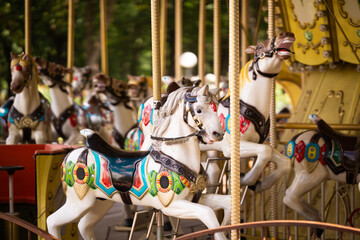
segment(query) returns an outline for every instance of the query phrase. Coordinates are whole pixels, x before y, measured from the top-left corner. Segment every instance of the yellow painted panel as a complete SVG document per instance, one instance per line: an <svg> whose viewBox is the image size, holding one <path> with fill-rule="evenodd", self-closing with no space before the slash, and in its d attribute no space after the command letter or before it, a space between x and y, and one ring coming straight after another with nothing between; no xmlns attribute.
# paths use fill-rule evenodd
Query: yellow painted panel
<svg viewBox="0 0 360 240"><path fill-rule="evenodd" d="M64 196L62 189L58 189L61 182L60 180L61 164L63 160L66 155L66 151L62 150L56 150L54 151L42 151L46 153L35 154L36 168L36 189L37 199L38 223L38 227L46 231L47 229L46 224L46 218L61 206L55 206L61 204L57 200L62 198L58 195ZM63 239L78 239L77 223L68 225L66 228L65 235L63 235Z"/></svg>
<svg viewBox="0 0 360 240"><path fill-rule="evenodd" d="M328 20L327 15L320 17L317 16L317 12L321 10L325 10L325 6L323 4L319 5L315 4L315 0L311 1L295 0L283 0L282 3L285 7L286 14L288 17L287 22L291 32L295 33L296 41L293 47L295 54L295 60L306 65L319 65L333 61L332 56L328 57L324 57L324 51L332 51L330 43L324 44L321 40L323 37L330 38L330 31L320 31L321 24L322 25L328 26Z"/></svg>
<svg viewBox="0 0 360 240"><path fill-rule="evenodd" d="M338 43L339 53L339 58L344 61L355 64L360 64L354 53L351 49L351 45L356 51L357 56L360 57L360 4L358 0L332 0L333 4L334 12L336 18L339 24L336 24L336 34ZM344 33L347 35L348 40L344 37ZM341 28L345 32L343 33L341 30Z"/></svg>

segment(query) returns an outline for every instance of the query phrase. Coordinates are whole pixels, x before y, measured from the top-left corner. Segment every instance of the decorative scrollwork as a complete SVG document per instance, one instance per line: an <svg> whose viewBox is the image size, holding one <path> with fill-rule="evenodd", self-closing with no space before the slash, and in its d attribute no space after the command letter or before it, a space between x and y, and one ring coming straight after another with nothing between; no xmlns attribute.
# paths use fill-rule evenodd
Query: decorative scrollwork
<svg viewBox="0 0 360 240"><path fill-rule="evenodd" d="M316 9L314 16L314 17L311 23L307 23L307 22L302 24L298 19L297 15L295 13L295 7L293 3L293 1L291 1L290 4L290 6L294 20L302 30L305 30L307 28L311 29L315 27L316 23L317 19L318 21L318 17L317 13L319 10L318 6L314 0L314 2L313 4Z"/></svg>
<svg viewBox="0 0 360 240"><path fill-rule="evenodd" d="M302 48L302 51L304 55L308 49L312 48L311 49L315 50L315 51L318 55L320 52L318 48L321 46L324 46L321 41L319 43L315 44L312 42L307 42L306 44L298 43L297 46L298 48Z"/></svg>
<svg viewBox="0 0 360 240"><path fill-rule="evenodd" d="M348 22L351 26L356 27L360 27L360 21L354 22L354 20L350 17L349 16L349 15L343 8L345 4L345 1L343 0L338 0L339 10L340 15L345 19L349 18L348 19Z"/></svg>
<svg viewBox="0 0 360 240"><path fill-rule="evenodd" d="M338 115L340 118L341 119L343 118L345 111L342 107L344 106L344 92L340 90L335 93L335 91L334 90L330 90L325 97L325 99L321 102L320 103L320 107L314 111L316 113L314 114L319 114L322 110L324 108L325 104L329 98L333 98L334 97L340 100L339 106L338 109Z"/></svg>
<svg viewBox="0 0 360 240"><path fill-rule="evenodd" d="M352 42L344 41L343 44L343 46L348 46L349 44L353 47L356 52L358 48L359 49L360 48L360 44L356 44Z"/></svg>

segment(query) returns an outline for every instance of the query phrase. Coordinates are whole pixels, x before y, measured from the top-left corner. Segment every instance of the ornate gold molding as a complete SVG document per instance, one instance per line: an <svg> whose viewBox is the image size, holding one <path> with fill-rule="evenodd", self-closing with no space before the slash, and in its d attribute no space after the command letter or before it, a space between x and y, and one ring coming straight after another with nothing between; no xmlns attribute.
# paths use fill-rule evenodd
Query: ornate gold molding
<svg viewBox="0 0 360 240"><path fill-rule="evenodd" d="M356 44L352 42L344 41L343 44L343 46L348 46L349 44L353 47L356 52L358 48L359 49L360 48L360 44Z"/></svg>
<svg viewBox="0 0 360 240"><path fill-rule="evenodd" d="M306 23L302 25L298 20L298 18L294 11L295 7L292 1L294 0L290 1L290 8L295 22L297 22L298 26L303 30L305 30L307 28L311 29L315 27L316 23L317 19L318 21L317 11L319 10L318 6L314 0L313 4L316 9L312 23Z"/></svg>
<svg viewBox="0 0 360 240"><path fill-rule="evenodd" d="M335 93L335 91L334 90L330 90L325 97L325 99L321 102L320 103L320 107L314 111L316 113L314 114L319 114L322 110L324 108L325 104L329 98L333 98L334 97L338 99L339 99L338 114L341 120L340 122L342 122L342 119L344 115L345 111L345 110L341 108L344 106L344 92L340 90Z"/></svg>
<svg viewBox="0 0 360 240"><path fill-rule="evenodd" d="M320 42L316 44L315 44L312 42L307 42L306 44L300 43L297 44L297 47L302 49L303 54L305 54L307 50L311 49L315 50L315 51L318 55L320 52L318 48L321 46L325 46Z"/></svg>
<svg viewBox="0 0 360 240"><path fill-rule="evenodd" d="M349 16L349 15L343 8L345 4L345 1L343 0L338 0L339 10L340 15L345 19L347 19L348 18L348 21L349 24L354 27L360 27L360 22L359 20L356 24L350 16L349 18L347 17Z"/></svg>

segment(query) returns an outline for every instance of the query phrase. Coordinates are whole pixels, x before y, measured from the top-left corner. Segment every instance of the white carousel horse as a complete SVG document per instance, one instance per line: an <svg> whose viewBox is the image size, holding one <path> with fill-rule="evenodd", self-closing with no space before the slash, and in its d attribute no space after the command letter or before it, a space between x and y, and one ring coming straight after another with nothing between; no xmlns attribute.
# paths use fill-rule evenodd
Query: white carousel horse
<svg viewBox="0 0 360 240"><path fill-rule="evenodd" d="M328 179L343 182L350 184L355 184L360 182L360 176L359 172L360 164L360 136L347 136L334 131L325 121L315 114L311 114L309 117L317 126L318 130L305 131L294 136L287 146L286 155L293 160L295 175L292 183L286 191L283 200L285 204L303 216L306 220L317 221L321 221L320 215L319 211L302 198L305 194L313 189L322 182ZM317 229L316 233L319 238L323 232Z"/></svg>
<svg viewBox="0 0 360 240"><path fill-rule="evenodd" d="M62 137L64 141L64 144L78 144L83 138L79 131L79 128L77 120L77 110L75 106L74 102L70 94L70 84L64 80L67 73L72 72L72 70L66 68L61 65L46 61L46 60L36 57L35 61L38 67L40 77L43 81L49 88L51 100L51 107L52 117L51 115L53 137L54 141L57 141L57 137Z"/></svg>
<svg viewBox="0 0 360 240"><path fill-rule="evenodd" d="M28 142L34 138L37 144L45 144L46 139L44 119L45 111L42 105L38 89L38 76L36 66L34 60L30 55L24 54L16 55L10 52L11 60L11 79L10 90L16 94L13 105L10 110L9 115L9 135L6 140L6 144L16 144L20 142Z"/></svg>
<svg viewBox="0 0 360 240"><path fill-rule="evenodd" d="M128 74L127 76L129 80L128 83L129 87L128 91L128 95L132 98L135 98L141 101L142 100L150 96L152 96L153 92L152 85L152 78L148 76L140 75L142 76L136 76Z"/></svg>
<svg viewBox="0 0 360 240"><path fill-rule="evenodd" d="M269 39L254 46L249 47L244 51L249 54L254 54L254 58L245 65L241 70L239 85L240 89L240 156L243 158L257 156L257 160L249 172L242 176L240 180L241 185L254 185L255 191L263 191L269 188L282 176L288 172L291 168L289 159L278 151L266 144L263 144L267 137L269 129L269 124L271 85L272 79L280 72L282 63L284 59L288 59L291 55L290 48L295 40L293 33L283 32L276 37ZM201 145L201 150L215 150L222 151L225 157L230 157L230 130L228 124L230 116L230 98L229 93L220 101L218 114L224 130L226 130L223 141L215 143L212 145ZM272 162L276 163L277 168L272 174L264 179L260 184L257 180L268 163Z"/></svg>
<svg viewBox="0 0 360 240"><path fill-rule="evenodd" d="M121 150L111 147L92 131L87 129L81 131L87 139L87 147L74 150L67 155L62 166L63 171L62 180L67 199L64 205L58 210L47 218L47 222L49 233L60 239L60 227L65 224L80 220L78 227L80 232L84 239L94 239L93 227L106 213L112 206L112 201L122 202L153 207L162 211L165 215L188 219L199 219L209 228L219 227L214 210L230 205L229 196L206 195L199 202L209 204L207 206L190 201L205 188L205 179L201 173L199 144L197 136L201 136L204 142L210 143L221 140L223 136L223 132L213 105L217 105L217 99L208 92L208 85L203 86L205 87L192 89L182 88L172 93L160 111L160 117L154 126L153 139L153 147L151 151L135 152ZM223 233L218 233L214 235L216 239L227 239ZM227 208L224 219L226 224L229 220L229 208Z"/></svg>
<svg viewBox="0 0 360 240"><path fill-rule="evenodd" d="M125 142L126 136L129 131L136 126L137 128L137 116L136 109L133 103L127 94L127 86L126 82L109 77L104 74L98 72L93 78L93 83L95 92L105 94L107 100L110 104L113 111L114 125L112 132L112 145L125 149Z"/></svg>
<svg viewBox="0 0 360 240"><path fill-rule="evenodd" d="M75 95L81 95L82 93L85 89L90 90L92 87L92 77L99 72L99 71L95 69L88 66L86 66L81 68L75 67L72 69L74 70L73 75L72 88Z"/></svg>

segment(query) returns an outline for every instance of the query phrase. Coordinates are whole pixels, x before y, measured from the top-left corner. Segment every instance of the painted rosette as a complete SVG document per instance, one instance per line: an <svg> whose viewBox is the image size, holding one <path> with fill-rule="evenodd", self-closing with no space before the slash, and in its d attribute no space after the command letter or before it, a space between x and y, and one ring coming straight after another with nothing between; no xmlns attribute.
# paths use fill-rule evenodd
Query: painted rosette
<svg viewBox="0 0 360 240"><path fill-rule="evenodd" d="M180 175L180 179L183 184L187 187L190 188L191 184L186 178Z"/></svg>
<svg viewBox="0 0 360 240"><path fill-rule="evenodd" d="M80 184L86 184L89 178L89 172L88 168L85 164L79 163L78 162L74 168L73 173L73 174L75 181Z"/></svg>
<svg viewBox="0 0 360 240"><path fill-rule="evenodd" d="M65 162L62 162L61 169L61 181L64 181L66 173L66 167Z"/></svg>
<svg viewBox="0 0 360 240"><path fill-rule="evenodd" d="M159 173L158 174L156 178L156 184L157 188L160 192L165 193L169 192L172 188L173 182L171 177L169 173L170 172L163 171Z"/></svg>
<svg viewBox="0 0 360 240"><path fill-rule="evenodd" d="M294 156L295 150L295 145L296 147L295 140L294 142L293 140L289 142L286 149L286 156L290 158L290 159Z"/></svg>

